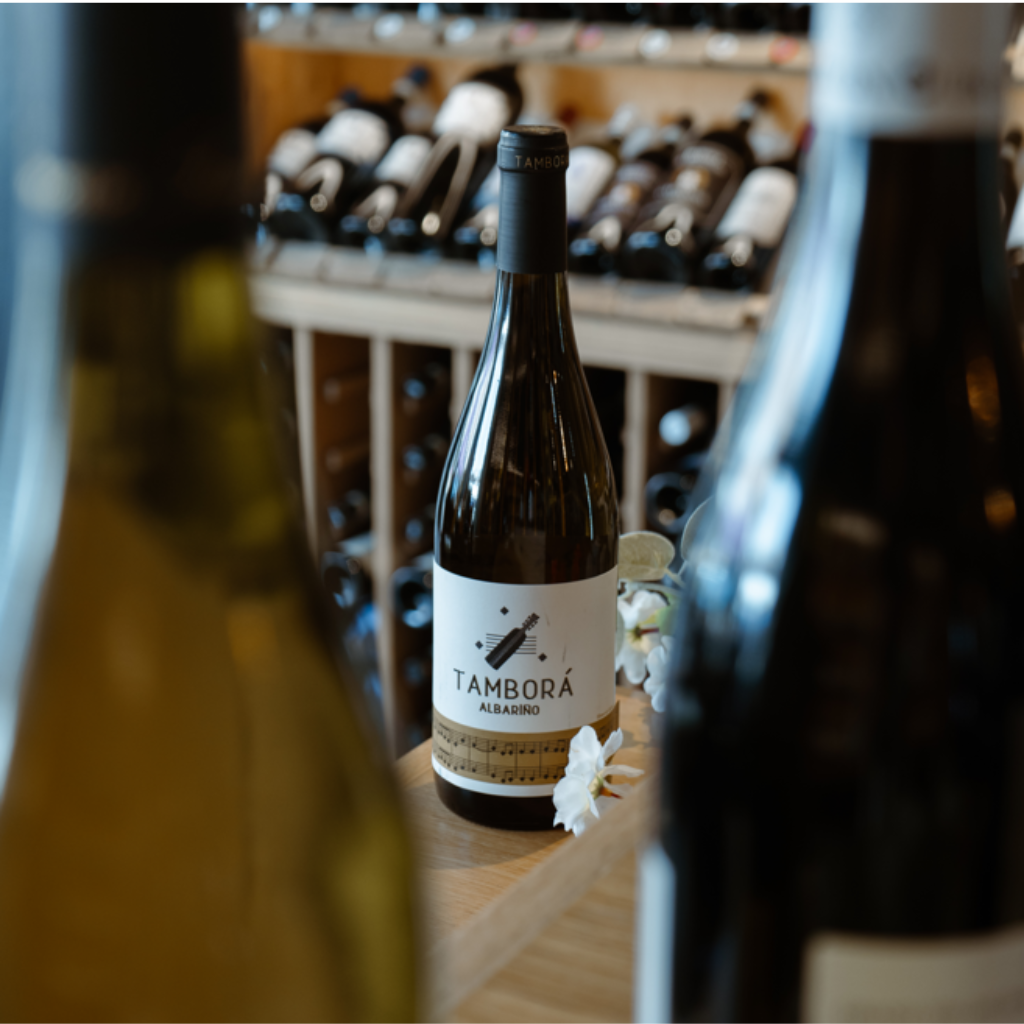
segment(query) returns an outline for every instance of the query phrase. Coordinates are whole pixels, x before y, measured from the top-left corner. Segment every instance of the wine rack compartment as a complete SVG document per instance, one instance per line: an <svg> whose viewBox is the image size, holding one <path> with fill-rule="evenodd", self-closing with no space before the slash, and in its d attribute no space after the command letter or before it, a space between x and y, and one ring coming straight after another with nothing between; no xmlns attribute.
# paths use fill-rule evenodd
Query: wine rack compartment
<svg viewBox="0 0 1024 1024"><path fill-rule="evenodd" d="M445 449L466 397L486 332L491 295L487 287L463 288L461 297L422 290L404 290L367 283L365 274L349 285L274 271L273 261L252 273L252 298L257 315L273 327L279 347L291 337L305 522L311 548L318 555L336 545L328 509L342 519L347 494L369 494L368 525L372 540L360 562L372 580L376 616L377 660L387 742L394 754L402 754L422 738L422 722L429 709L430 580L431 514ZM753 343L765 297L702 297L698 304L704 315L688 325L664 316L662 304L638 302L634 285L628 315L613 314L609 284L571 278L570 291L577 342L600 408L617 473L623 530L648 528L648 483L656 473L672 470L678 454L660 438L659 426L665 414L689 406L716 420L728 403ZM682 300L688 289L645 286L645 296ZM366 257L354 256L354 266L365 266Z"/></svg>

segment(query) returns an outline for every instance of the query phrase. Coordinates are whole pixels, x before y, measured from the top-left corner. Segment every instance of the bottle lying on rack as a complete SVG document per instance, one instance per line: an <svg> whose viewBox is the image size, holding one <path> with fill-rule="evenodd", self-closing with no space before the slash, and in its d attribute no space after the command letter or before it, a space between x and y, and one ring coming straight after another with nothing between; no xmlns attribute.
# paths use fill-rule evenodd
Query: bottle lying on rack
<svg viewBox="0 0 1024 1024"><path fill-rule="evenodd" d="M612 469L575 344L566 289L565 169L569 151L563 129L520 126L503 130L497 156L501 174L501 231L498 242L496 291L488 338L447 459L438 496L433 583L435 597L433 694L434 704L433 765L438 793L446 806L471 820L503 828L551 828L554 816L551 794L566 765L568 741L583 725L592 724L603 738L615 727L614 641L619 523Z"/></svg>
<svg viewBox="0 0 1024 1024"><path fill-rule="evenodd" d="M637 224L623 244L618 267L624 276L688 283L694 278L697 260L707 238L717 225L756 160L746 138L759 111L768 104L768 94L757 89L739 108L732 126L707 132L696 142L682 149L672 168L672 180L658 189L650 204L640 213Z"/></svg>
<svg viewBox="0 0 1024 1024"><path fill-rule="evenodd" d="M155 5L38 6L0 9L0 120L11 129L4 155L16 167L50 169L40 188L0 175L0 218L6 226L0 286L19 312L0 302L0 344L6 359L0 463L0 781L0 1017L11 1020L411 1019L415 1016L411 854L394 785L377 737L367 730L355 674L333 660L327 605L291 522L263 408L236 225L241 156L240 64L233 9L217 5L192 9ZM131 183L135 205L111 207L106 179ZM53 175L80 188L81 203L54 202ZM160 117L138 117L140 98Z"/></svg>
<svg viewBox="0 0 1024 1024"><path fill-rule="evenodd" d="M325 508L326 529L325 536L331 544L336 544L369 529L371 508L369 494L363 489L350 489L338 500L328 502Z"/></svg>
<svg viewBox="0 0 1024 1024"><path fill-rule="evenodd" d="M432 545L433 531L436 514L436 506L434 502L430 502L417 514L406 520L403 529L403 536L411 554L427 549Z"/></svg>
<svg viewBox="0 0 1024 1024"><path fill-rule="evenodd" d="M434 619L434 572L429 563L425 564L420 559L413 564L399 568L392 576L391 583L392 604L395 613L403 624L412 630L428 630L432 627Z"/></svg>
<svg viewBox="0 0 1024 1024"><path fill-rule="evenodd" d="M566 201L568 237L573 237L598 199L610 184L619 165L619 156L624 138L638 127L639 116L635 106L625 104L618 109L599 136L572 147L566 178ZM472 216L453 233L453 253L458 257L476 259L484 265L493 265L499 225L499 172L496 166L474 198Z"/></svg>
<svg viewBox="0 0 1024 1024"><path fill-rule="evenodd" d="M513 65L485 69L455 86L444 100L434 121L433 132L436 140L420 171L404 193L380 237L385 248L403 251L418 251L443 247L465 215L468 204L493 166L495 149L501 129L519 116L523 100Z"/></svg>
<svg viewBox="0 0 1024 1024"><path fill-rule="evenodd" d="M644 493L646 517L649 529L674 537L681 533L693 508L692 499L698 477L706 459L706 451L697 451L681 459L677 469L653 475L647 482Z"/></svg>
<svg viewBox="0 0 1024 1024"><path fill-rule="evenodd" d="M408 133L396 139L374 170L361 195L355 197L350 210L341 217L336 240L343 245L364 247L369 237L381 234L429 154L433 141L429 134L429 124L421 125L423 106L418 100L430 76L425 68L416 66L394 84L394 92L402 101L400 113L403 129ZM411 118L411 105L415 107L416 118ZM417 125L417 131L411 128L410 123Z"/></svg>
<svg viewBox="0 0 1024 1024"><path fill-rule="evenodd" d="M1003 62L1010 12L999 5L849 5L817 5L811 113L818 130L780 296L756 357L759 375L743 383L695 498L709 501L694 532L676 637L685 638L668 683L658 840L644 858L635 1020L983 1021L1019 1018L1024 1007L1024 851L1024 749L1017 724L1024 719L1024 361L1006 293L997 189ZM920 68L937 87L921 89Z"/></svg>
<svg viewBox="0 0 1024 1024"><path fill-rule="evenodd" d="M372 186L374 170L403 130L401 110L409 91L405 77L395 81L390 98L382 102L366 100L359 95L351 96L347 105L332 116L315 136L316 157L275 198L267 197L267 224L270 231L280 237L322 241L335 241L340 217L358 196Z"/></svg>
<svg viewBox="0 0 1024 1024"><path fill-rule="evenodd" d="M659 421L658 428L659 437L663 443L673 449L689 448L696 444L707 443L708 436L714 425L713 413L704 405L697 402L689 402L662 415Z"/></svg>
<svg viewBox="0 0 1024 1024"><path fill-rule="evenodd" d="M568 250L568 268L576 273L603 274L616 268L621 244L638 217L641 209L664 179L676 154L685 141L691 122L688 117L684 117L657 132L647 129L639 129L627 142L641 148L634 154L630 145L623 145L623 161L616 173L609 190L597 201Z"/></svg>
<svg viewBox="0 0 1024 1024"><path fill-rule="evenodd" d="M416 416L429 405L435 397L445 398L450 378L449 366L437 360L430 360L403 379L401 387L402 397L402 409L404 416Z"/></svg>
<svg viewBox="0 0 1024 1024"><path fill-rule="evenodd" d="M441 468L449 447L449 441L440 433L429 433L419 442L405 446L402 450L401 457L402 464L408 476L413 479L419 479L433 470L435 473Z"/></svg>
<svg viewBox="0 0 1024 1024"><path fill-rule="evenodd" d="M757 287L780 247L796 202L798 187L794 161L756 168L747 175L713 235L710 247L701 261L697 276L698 283L721 290L744 291Z"/></svg>

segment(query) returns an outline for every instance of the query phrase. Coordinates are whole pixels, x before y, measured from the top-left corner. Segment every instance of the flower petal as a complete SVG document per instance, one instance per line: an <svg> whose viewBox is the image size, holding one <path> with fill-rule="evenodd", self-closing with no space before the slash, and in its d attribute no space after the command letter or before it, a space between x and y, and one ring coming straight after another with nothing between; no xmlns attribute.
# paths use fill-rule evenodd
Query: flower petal
<svg viewBox="0 0 1024 1024"><path fill-rule="evenodd" d="M605 742L601 752L603 757L607 762L620 748L623 741L623 733L621 728L613 731Z"/></svg>
<svg viewBox="0 0 1024 1024"><path fill-rule="evenodd" d="M582 728L573 738L570 744L569 757L569 764L580 763L594 764L601 755L602 748L595 731L591 726L587 725Z"/></svg>
<svg viewBox="0 0 1024 1024"><path fill-rule="evenodd" d="M645 774L644 770L632 766L617 764L606 766L602 773L603 777L619 776L632 777L638 777Z"/></svg>

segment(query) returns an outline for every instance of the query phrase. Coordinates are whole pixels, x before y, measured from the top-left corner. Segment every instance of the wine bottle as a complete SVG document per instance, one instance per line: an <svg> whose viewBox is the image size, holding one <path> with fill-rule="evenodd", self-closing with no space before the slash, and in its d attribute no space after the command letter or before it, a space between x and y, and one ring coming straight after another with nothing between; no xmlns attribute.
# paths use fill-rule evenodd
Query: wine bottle
<svg viewBox="0 0 1024 1024"><path fill-rule="evenodd" d="M663 180L689 128L689 118L683 118L653 135L644 129L637 132L637 138L647 137L648 142L641 151L622 163L615 175L610 189L600 198L569 247L568 268L577 273L602 274L615 268L621 244L655 189Z"/></svg>
<svg viewBox="0 0 1024 1024"><path fill-rule="evenodd" d="M409 479L419 479L433 469L438 470L442 466L449 444L447 439L439 433L429 433L420 442L404 446L401 454L402 464Z"/></svg>
<svg viewBox="0 0 1024 1024"><path fill-rule="evenodd" d="M650 478L645 486L645 509L649 528L672 538L681 534L690 514L694 509L693 496L698 477L706 458L706 451L697 451L681 459L677 469L656 474Z"/></svg>
<svg viewBox="0 0 1024 1024"><path fill-rule="evenodd" d="M259 374L246 311L247 284L235 233L241 147L235 12L226 7L40 6L0 11L0 38L16 59L0 63L0 120L15 127L4 145L21 173L15 196L0 193L0 210L17 201L17 268L10 286L18 312L5 395L21 395L18 411L5 400L0 505L0 645L5 708L0 817L0 1015L23 1020L411 1019L414 1013L411 857L395 788L375 740L365 731L351 670L339 679L325 626L326 605L290 521L259 397ZM33 641L22 672L17 665L22 637ZM70 412L63 411L61 379L70 381ZM23 625L40 592L34 626ZM18 721L8 772L16 696Z"/></svg>
<svg viewBox="0 0 1024 1024"><path fill-rule="evenodd" d="M433 694L434 704L433 764L438 792L446 806L473 821L505 828L551 828L554 815L551 794L566 765L568 740L587 723L604 736L615 726L614 627L617 584L618 512L610 462L576 348L566 290L565 169L569 154L565 132L559 128L520 126L503 130L497 156L501 174L501 231L498 242L496 291L488 338L445 465L437 503L433 583L435 597ZM486 660L507 635L535 615L540 618L507 662L497 671Z"/></svg>
<svg viewBox="0 0 1024 1024"><path fill-rule="evenodd" d="M811 113L818 130L780 296L754 359L760 372L743 383L698 494L709 501L695 530L677 634L682 649L670 681L666 713L659 839L645 857L637 1020L1015 1020L1024 1004L1024 834L1023 748L1016 727L1024 706L1024 531L1024 360L1013 327L1003 264L997 190L1001 91L1009 8L996 6L822 5L816 8Z"/></svg>
<svg viewBox="0 0 1024 1024"><path fill-rule="evenodd" d="M406 544L410 549L418 551L429 547L432 542L433 530L436 514L436 506L435 502L430 502L417 514L406 520L403 530L403 534Z"/></svg>
<svg viewBox="0 0 1024 1024"><path fill-rule="evenodd" d="M294 180L292 189L283 190L276 199L267 219L268 229L283 238L295 237L314 240L335 240L339 220L355 198L371 184L374 170L403 130L400 114L406 93L399 85L404 79L399 79L388 99L382 102L367 100L359 95L351 97L350 102L330 118L316 136L317 157Z"/></svg>
<svg viewBox="0 0 1024 1024"><path fill-rule="evenodd" d="M695 402L690 402L682 406L668 411L660 418L658 428L659 437L669 448L678 449L699 443L706 437L714 422L711 412L704 406Z"/></svg>
<svg viewBox="0 0 1024 1024"><path fill-rule="evenodd" d="M711 247L702 259L698 276L699 284L725 290L740 291L756 287L782 242L797 196L797 180L795 172L780 166L765 166L753 170L745 178L714 233Z"/></svg>
<svg viewBox="0 0 1024 1024"><path fill-rule="evenodd" d="M410 417L418 415L432 405L432 400L437 397L446 397L450 376L449 368L442 361L430 360L411 374L404 378L401 385L403 414Z"/></svg>
<svg viewBox="0 0 1024 1024"><path fill-rule="evenodd" d="M364 490L354 488L345 492L339 500L329 502L324 509L327 522L326 536L331 544L336 544L369 529L371 508L369 494Z"/></svg>
<svg viewBox="0 0 1024 1024"><path fill-rule="evenodd" d="M747 141L747 135L758 113L768 102L767 93L757 89L740 105L733 126L708 131L695 144L683 148L673 169L673 180L659 189L651 204L640 213L639 222L622 246L619 267L624 276L689 283L694 276L695 262L705 239L720 221L744 177L754 165L754 156ZM754 200L748 200L747 209L756 204ZM766 191L762 185L754 196Z"/></svg>
<svg viewBox="0 0 1024 1024"><path fill-rule="evenodd" d="M515 121L522 109L522 93L512 65L482 70L454 87L441 105L433 125L436 141L419 173L400 201L381 238L384 248L402 251L418 251L446 246L454 227L464 219L466 206L493 167L495 147L502 127Z"/></svg>
<svg viewBox="0 0 1024 1024"><path fill-rule="evenodd" d="M392 575L391 584L392 601L395 612L403 624L413 630L429 630L433 624L434 605L433 588L434 574L431 566L418 562L400 568Z"/></svg>

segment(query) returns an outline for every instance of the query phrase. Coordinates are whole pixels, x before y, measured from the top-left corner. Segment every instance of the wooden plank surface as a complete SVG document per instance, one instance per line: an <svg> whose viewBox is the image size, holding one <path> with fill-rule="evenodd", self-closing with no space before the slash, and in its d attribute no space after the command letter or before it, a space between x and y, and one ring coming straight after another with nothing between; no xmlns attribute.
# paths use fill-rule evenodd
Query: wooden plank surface
<svg viewBox="0 0 1024 1024"><path fill-rule="evenodd" d="M514 959L617 864L632 853L646 826L654 762L651 728L653 714L648 697L636 687L619 687L620 713L625 742L614 760L645 769L647 775L632 787L631 795L615 803L580 838L559 830L528 833L489 829L465 821L442 806L434 788L428 742L408 754L397 763L421 866L421 893L424 905L429 1008L433 1019L445 1019ZM581 945L578 956L585 959L589 949ZM588 942L600 941L602 937L589 935Z"/></svg>

